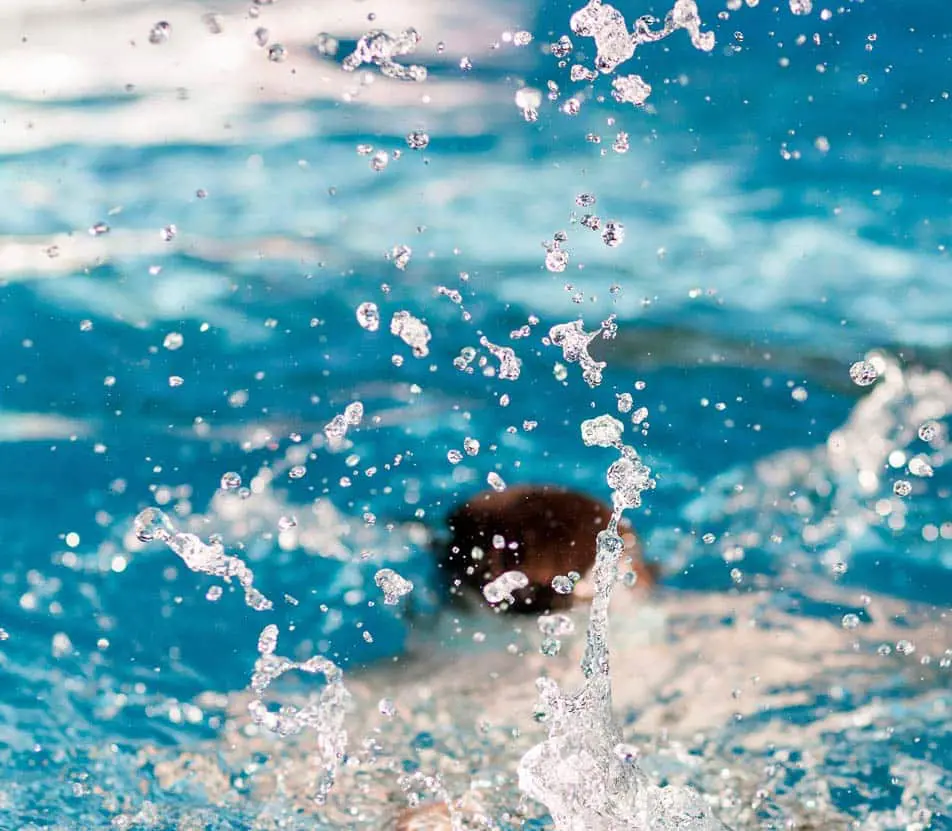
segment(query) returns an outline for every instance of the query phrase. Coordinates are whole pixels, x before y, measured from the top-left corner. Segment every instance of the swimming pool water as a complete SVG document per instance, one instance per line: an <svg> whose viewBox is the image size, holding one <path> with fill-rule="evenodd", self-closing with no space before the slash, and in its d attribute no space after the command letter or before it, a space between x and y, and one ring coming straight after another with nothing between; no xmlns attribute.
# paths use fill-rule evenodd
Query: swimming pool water
<svg viewBox="0 0 952 831"><path fill-rule="evenodd" d="M494 470L508 483L555 481L606 496L603 460L579 442L579 421L616 408L616 394L631 392L647 423L626 428L659 480L634 520L672 590L746 599L763 592L772 608L840 630L844 614L870 618L863 595L883 596L935 634L908 658L922 677L873 675L846 695L817 689L782 716L793 726L882 706L888 738L862 719L826 740L831 753L817 772L837 809L871 829L951 828L952 752L947 725L952 554L947 427L952 406L950 261L950 11L942 4L847 3L801 15L763 3L731 9L701 2L699 11L719 43L710 54L692 49L684 32L640 50L626 69L654 86L646 109L615 103L608 79L578 85L543 47L566 33L574 6L562 1L502 3L242 3L16 2L3 5L0 249L0 532L4 553L0 577L0 828L102 828L152 802L133 827L210 827L251 828L257 801L238 771L219 800L205 783L164 785L144 747L197 754L222 734L226 705L194 704L202 693L246 688L261 626L274 621L301 657L320 651L355 672L404 653L415 628L433 627L442 596L425 537ZM136 542L131 518L156 503L195 534L217 534L251 565L275 612L253 613L232 588L210 603L211 579L188 571L166 548ZM431 70L425 84L390 82L376 72L340 73L339 59L367 29L411 26L425 37L415 58ZM544 337L552 325L582 317L591 332L614 314L619 333L592 346L608 368L594 390ZM464 346L480 349L480 337L514 348L523 365L517 382L453 367ZM311 460L299 450L351 401L362 401L366 420L339 452L320 444ZM373 573L390 566L415 583L411 617L380 605ZM392 313L406 309L433 332L427 357L417 357L388 330ZM244 500L218 491L223 473L236 471L246 484L277 465L273 486ZM624 224L624 242L613 248L578 221L587 212ZM874 349L883 377L868 389L851 384L848 368ZM513 102L521 85L547 91L556 86L531 123ZM568 270L547 272L543 242L565 230ZM366 300L380 305L380 331L361 329L354 310ZM342 40L337 61L316 54L312 40L323 30ZM905 814L912 780L930 811L926 825ZM254 39L262 26L290 57L274 63ZM481 451L453 466L446 456L470 435ZM749 722L725 731L718 752L727 759ZM149 29L162 18L173 26L167 43L149 44ZM627 19L667 9L618 2ZM935 475L912 476L909 461L924 453ZM519 28L535 35L525 48L501 39ZM783 815L751 819L748 827L785 827ZM212 35L202 13L220 13L223 32ZM408 148L407 133L426 131L426 149ZM390 253L403 244L413 253L402 270ZM591 42L576 37L577 58L592 61ZM916 433L930 419L940 426L932 442ZM561 111L571 93L582 102L577 116ZM380 172L370 165L379 150L391 155ZM893 492L897 479L913 484L908 497ZM623 130L631 149L612 149Z"/></svg>

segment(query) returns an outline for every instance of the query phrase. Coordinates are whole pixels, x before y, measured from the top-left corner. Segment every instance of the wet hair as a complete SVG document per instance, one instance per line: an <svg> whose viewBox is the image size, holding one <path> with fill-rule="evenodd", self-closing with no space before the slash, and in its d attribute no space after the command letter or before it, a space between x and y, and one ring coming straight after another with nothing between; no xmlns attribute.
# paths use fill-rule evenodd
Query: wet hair
<svg viewBox="0 0 952 831"><path fill-rule="evenodd" d="M582 494L552 485L535 486L513 486L501 492L487 491L478 494L454 510L448 518L450 538L443 548L440 564L453 589L457 586L467 587L480 593L487 584L507 571L520 571L529 578L528 587L512 592L515 602L507 610L524 613L539 613L572 607L573 595L557 593L552 586L553 578L575 572L584 576L595 563L595 535L607 526L612 511L606 504ZM654 583L654 572L642 563L639 543L629 523L624 520L619 528L640 583Z"/></svg>

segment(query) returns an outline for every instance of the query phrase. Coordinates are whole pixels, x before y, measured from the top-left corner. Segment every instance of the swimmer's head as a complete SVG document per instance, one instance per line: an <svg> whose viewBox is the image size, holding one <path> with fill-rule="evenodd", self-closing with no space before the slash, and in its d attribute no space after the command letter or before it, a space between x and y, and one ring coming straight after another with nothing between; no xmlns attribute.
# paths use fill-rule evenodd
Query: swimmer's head
<svg viewBox="0 0 952 831"><path fill-rule="evenodd" d="M552 585L555 578L557 588L565 588L565 578L572 574L585 576L595 563L596 534L607 526L612 513L608 506L585 495L554 486L515 486L500 492L488 491L477 494L453 512L448 520L451 537L443 552L441 565L452 586L464 586L481 593L487 584L509 570L521 572L530 580L526 588L513 591L514 602L508 610L523 613L539 613L572 607L577 592L564 593ZM627 519L618 526L626 546L623 560L629 558L639 585L652 585L655 580L655 571L643 564L639 542Z"/></svg>

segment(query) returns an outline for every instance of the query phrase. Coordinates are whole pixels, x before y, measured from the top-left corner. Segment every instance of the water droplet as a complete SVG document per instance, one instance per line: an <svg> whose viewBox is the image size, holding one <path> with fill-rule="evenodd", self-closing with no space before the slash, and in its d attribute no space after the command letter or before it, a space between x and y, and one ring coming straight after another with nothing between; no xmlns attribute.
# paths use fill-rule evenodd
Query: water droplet
<svg viewBox="0 0 952 831"><path fill-rule="evenodd" d="M894 494L900 497L905 497L910 495L912 491L912 484L907 480L897 480L893 486L893 490Z"/></svg>
<svg viewBox="0 0 952 831"><path fill-rule="evenodd" d="M420 131L412 131L406 135L406 142L409 147L414 150L422 150L429 146L430 138L426 132Z"/></svg>
<svg viewBox="0 0 952 831"><path fill-rule="evenodd" d="M473 456L477 455L480 449L480 442L474 438L468 437L464 439L463 448L467 455Z"/></svg>
<svg viewBox="0 0 952 831"><path fill-rule="evenodd" d="M171 33L171 25L165 21L159 21L151 28L148 39L150 43L156 45L164 43L169 40Z"/></svg>
<svg viewBox="0 0 952 831"><path fill-rule="evenodd" d="M241 476L237 472L229 471L222 475L220 482L220 486L222 490L229 491L237 490L241 486L242 482Z"/></svg>
<svg viewBox="0 0 952 831"><path fill-rule="evenodd" d="M454 465L459 463L464 459L463 454L459 451L455 449L452 449L447 452L447 458L450 463Z"/></svg>
<svg viewBox="0 0 952 831"><path fill-rule="evenodd" d="M621 444L624 427L622 422L606 414L582 422L581 427L582 440L586 446L595 446L606 447L617 446Z"/></svg>
<svg viewBox="0 0 952 831"><path fill-rule="evenodd" d="M487 482L495 491L500 492L506 490L507 485L503 479L495 472L490 472L487 476Z"/></svg>
<svg viewBox="0 0 952 831"><path fill-rule="evenodd" d="M288 57L288 50L282 44L276 43L270 46L268 50L268 60L271 62L280 63L286 61Z"/></svg>
<svg viewBox="0 0 952 831"><path fill-rule="evenodd" d="M572 593L574 589L574 583L568 576L562 575L558 575L552 578L551 585L552 589L558 594L563 595L567 595Z"/></svg>
<svg viewBox="0 0 952 831"><path fill-rule="evenodd" d="M515 603L512 592L525 588L529 585L529 579L524 573L517 571L509 571L502 574L484 586L483 595L489 603L494 605L502 602Z"/></svg>
<svg viewBox="0 0 952 831"><path fill-rule="evenodd" d="M374 579L376 586L384 592L384 605L397 605L400 599L413 591L414 584L391 569L385 568L376 572Z"/></svg>
<svg viewBox="0 0 952 831"><path fill-rule="evenodd" d="M852 364L849 370L849 374L851 379L856 385L861 387L870 385L876 381L878 377L878 372L876 368L870 361L862 360Z"/></svg>
<svg viewBox="0 0 952 831"><path fill-rule="evenodd" d="M613 221L607 221L601 236L604 243L609 247L618 247L624 240L624 227L621 223Z"/></svg>
<svg viewBox="0 0 952 831"><path fill-rule="evenodd" d="M938 422L930 420L923 423L918 430L918 436L920 440L930 443L934 441L940 434L941 429Z"/></svg>
<svg viewBox="0 0 952 831"><path fill-rule="evenodd" d="M858 615L854 613L848 613L842 616L841 624L844 629L851 630L856 629L860 624L860 619Z"/></svg>
<svg viewBox="0 0 952 831"><path fill-rule="evenodd" d="M568 265L569 259L568 253L558 248L554 248L547 252L545 259L545 266L548 271L555 273L560 273L565 271Z"/></svg>
<svg viewBox="0 0 952 831"><path fill-rule="evenodd" d="M170 332L164 337L163 344L164 348L171 351L175 351L182 347L184 340L183 336L177 332Z"/></svg>
<svg viewBox="0 0 952 831"><path fill-rule="evenodd" d="M333 57L337 54L339 47L339 42L337 38L327 33L319 33L315 39L314 43L315 47L319 54L329 57Z"/></svg>
<svg viewBox="0 0 952 831"><path fill-rule="evenodd" d="M303 478L306 474L306 467L303 465L296 465L291 467L288 473L289 477L293 479L298 479Z"/></svg>
<svg viewBox="0 0 952 831"><path fill-rule="evenodd" d="M90 236L98 236L106 234L110 231L110 226L104 222L99 222L90 227L89 232Z"/></svg>
<svg viewBox="0 0 952 831"><path fill-rule="evenodd" d="M364 302L357 307L356 314L357 320L360 326L369 331L374 332L379 329L380 321L380 317L378 308L376 304L372 302Z"/></svg>
<svg viewBox="0 0 952 831"><path fill-rule="evenodd" d="M281 516L278 521L278 528L282 531L286 531L297 526L297 518L293 515L287 515L285 516Z"/></svg>
<svg viewBox="0 0 952 831"><path fill-rule="evenodd" d="M167 540L174 532L174 527L165 513L157 508L146 508L135 517L133 525L135 536L142 542L147 543L156 539Z"/></svg>

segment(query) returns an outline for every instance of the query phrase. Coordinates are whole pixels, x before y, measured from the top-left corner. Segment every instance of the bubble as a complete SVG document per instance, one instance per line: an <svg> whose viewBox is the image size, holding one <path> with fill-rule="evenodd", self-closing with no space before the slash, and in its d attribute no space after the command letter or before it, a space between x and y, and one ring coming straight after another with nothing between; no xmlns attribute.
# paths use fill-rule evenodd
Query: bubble
<svg viewBox="0 0 952 831"><path fill-rule="evenodd" d="M468 437L464 439L463 446L465 453L470 456L473 456L477 455L480 449L480 442L474 438Z"/></svg>
<svg viewBox="0 0 952 831"><path fill-rule="evenodd" d="M176 375L171 375L168 380L169 386L175 388L184 385L184 378L180 376Z"/></svg>
<svg viewBox="0 0 952 831"><path fill-rule="evenodd" d="M306 474L307 470L304 465L293 465L288 472L289 477L292 479L299 479L303 478Z"/></svg>
<svg viewBox="0 0 952 831"><path fill-rule="evenodd" d="M910 495L912 491L912 484L907 480L899 479L893 485L893 490L894 494L900 497L905 497Z"/></svg>
<svg viewBox="0 0 952 831"><path fill-rule="evenodd" d="M210 602L217 602L222 597L223 591L222 587L217 585L213 585L206 591L205 598Z"/></svg>
<svg viewBox="0 0 952 831"><path fill-rule="evenodd" d="M170 351L174 351L182 347L184 340L183 336L177 332L170 332L165 337L163 341L163 347Z"/></svg>
<svg viewBox="0 0 952 831"><path fill-rule="evenodd" d="M483 594L487 602L494 605L505 601L511 604L515 602L512 592L525 588L529 585L529 579L524 573L517 571L507 571L483 587Z"/></svg>
<svg viewBox="0 0 952 831"><path fill-rule="evenodd" d="M169 40L171 33L171 25L165 21L158 21L150 30L148 39L150 43L156 45L164 43Z"/></svg>
<svg viewBox="0 0 952 831"><path fill-rule="evenodd" d="M629 134L625 132L619 132L616 137L612 145L613 150L617 153L622 154L627 153L630 148L630 143Z"/></svg>
<svg viewBox="0 0 952 831"><path fill-rule="evenodd" d="M380 321L380 317L378 308L376 304L372 302L364 302L359 305L356 310L356 317L358 322L361 327L369 331L374 332L379 329Z"/></svg>
<svg viewBox="0 0 952 831"><path fill-rule="evenodd" d="M878 377L878 372L876 368L870 361L862 360L852 364L849 370L849 374L852 381L858 386L864 387L870 385L876 381Z"/></svg>
<svg viewBox="0 0 952 831"><path fill-rule="evenodd" d="M809 15L812 11L812 0L789 0L789 7L792 14L797 15Z"/></svg>
<svg viewBox="0 0 952 831"><path fill-rule="evenodd" d="M222 475L220 482L220 486L222 490L229 491L237 490L241 486L242 482L241 476L236 472L229 471Z"/></svg>
<svg viewBox="0 0 952 831"><path fill-rule="evenodd" d="M447 458L450 463L454 465L458 464L464 459L463 454L459 451L455 449L452 449L447 452Z"/></svg>
<svg viewBox="0 0 952 831"><path fill-rule="evenodd" d="M385 568L377 571L374 577L375 585L382 590L385 596L384 601L385 605L397 605L400 599L413 591L414 584L391 569Z"/></svg>
<svg viewBox="0 0 952 831"><path fill-rule="evenodd" d="M352 72L364 64L376 65L384 76L398 80L419 82L426 80L427 72L425 67L417 65L397 63L396 58L413 53L422 38L416 29L409 28L395 35L379 30L374 30L364 35L358 40L354 52L343 59L342 69Z"/></svg>
<svg viewBox="0 0 952 831"><path fill-rule="evenodd" d="M268 624L260 633L257 644L257 649L260 655L273 655L276 649L279 633L277 625L273 624Z"/></svg>
<svg viewBox="0 0 952 831"><path fill-rule="evenodd" d="M514 33L512 38L513 44L520 47L528 45L532 42L533 38L532 34L529 31L521 30Z"/></svg>
<svg viewBox="0 0 952 831"><path fill-rule="evenodd" d="M280 531L286 531L296 527L298 523L297 518L293 515L284 515L279 518L277 525Z"/></svg>
<svg viewBox="0 0 952 831"><path fill-rule="evenodd" d="M389 717L391 717L396 714L397 709L393 700L388 698L383 698L378 703L378 710L380 714Z"/></svg>
<svg viewBox="0 0 952 831"><path fill-rule="evenodd" d="M339 47L339 42L337 38L327 33L319 33L314 41L314 46L318 53L327 57L332 57L337 54Z"/></svg>
<svg viewBox="0 0 952 831"><path fill-rule="evenodd" d="M495 472L490 472L487 476L487 482L495 491L500 492L505 491L507 486L504 480Z"/></svg>
<svg viewBox="0 0 952 831"><path fill-rule="evenodd" d="M372 157L370 163L370 168L376 172L382 172L389 164L389 157L386 151L381 151L375 153Z"/></svg>
<svg viewBox="0 0 952 831"><path fill-rule="evenodd" d="M897 652L904 655L911 655L916 651L916 647L914 643L906 639L902 639L897 642L895 647Z"/></svg>
<svg viewBox="0 0 952 831"><path fill-rule="evenodd" d="M593 194L585 193L580 193L575 198L575 204L580 207L586 208L595 205L597 200Z"/></svg>
<svg viewBox="0 0 952 831"><path fill-rule="evenodd" d="M146 508L135 517L133 525L135 535L139 541L147 543L157 539L165 541L174 533L174 528L166 513L156 508Z"/></svg>

